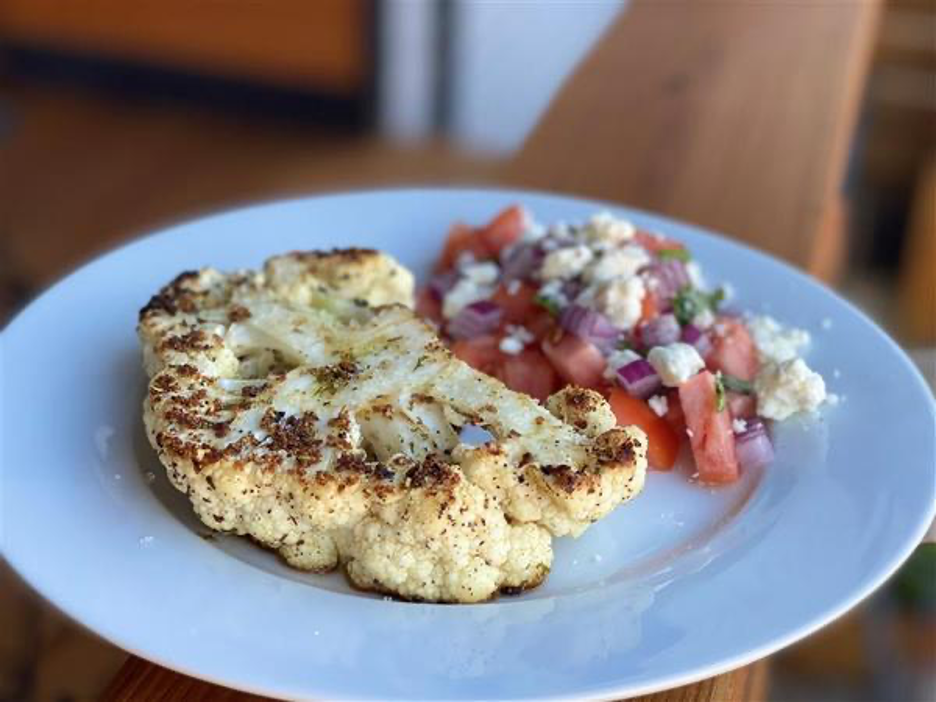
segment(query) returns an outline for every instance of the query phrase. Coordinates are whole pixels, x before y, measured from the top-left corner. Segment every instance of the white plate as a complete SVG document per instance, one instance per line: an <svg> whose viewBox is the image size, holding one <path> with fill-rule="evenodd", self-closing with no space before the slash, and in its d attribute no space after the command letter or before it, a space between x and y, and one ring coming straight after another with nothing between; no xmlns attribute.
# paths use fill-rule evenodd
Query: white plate
<svg viewBox="0 0 936 702"><path fill-rule="evenodd" d="M612 206L642 224L687 241L712 281L732 280L740 304L809 329L815 338L809 360L844 401L813 420L793 420L777 428L775 465L728 488L712 492L688 483L682 473L652 474L643 495L574 541L560 540L553 572L543 587L522 596L474 606L411 605L355 593L337 576L304 575L286 569L271 555L233 537L206 540L184 497L170 488L141 431L140 404L145 386L134 329L137 311L158 287L184 269L255 267L268 255L294 249L357 245L386 249L417 271L426 271L453 219L482 222L508 202L523 201L541 221L577 220L606 205L536 193L471 190L401 190L354 193L263 205L181 225L112 252L75 272L29 306L1 336L2 542L4 556L31 585L64 612L124 649L176 670L238 688L284 697L529 698L633 695L683 684L750 662L804 636L850 608L884 581L919 541L934 512L934 400L914 367L892 341L859 312L813 280L759 253L683 224Z"/></svg>

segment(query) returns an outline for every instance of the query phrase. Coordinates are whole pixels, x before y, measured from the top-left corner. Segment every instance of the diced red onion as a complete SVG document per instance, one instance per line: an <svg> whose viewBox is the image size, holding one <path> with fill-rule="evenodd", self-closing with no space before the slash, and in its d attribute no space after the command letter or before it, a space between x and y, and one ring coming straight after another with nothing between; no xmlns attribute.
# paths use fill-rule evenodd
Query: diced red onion
<svg viewBox="0 0 936 702"><path fill-rule="evenodd" d="M501 260L501 272L503 282L508 284L514 280L522 280L530 278L543 260L545 253L537 244L521 243L511 248Z"/></svg>
<svg viewBox="0 0 936 702"><path fill-rule="evenodd" d="M681 332L679 323L675 316L671 314L663 314L651 320L640 327L640 337L643 344L646 348L651 348L655 346L662 346L674 343L680 340Z"/></svg>
<svg viewBox="0 0 936 702"><path fill-rule="evenodd" d="M459 277L459 272L455 270L451 270L433 276L428 282L427 287L430 293L435 300L441 302L450 289L451 290L457 282Z"/></svg>
<svg viewBox="0 0 936 702"><path fill-rule="evenodd" d="M735 448L738 461L743 471L765 467L774 461L774 450L765 426L759 418L746 419L746 430L736 435L735 440Z"/></svg>
<svg viewBox="0 0 936 702"><path fill-rule="evenodd" d="M575 280L567 280L562 285L562 294L569 300L576 300L582 291L583 285L579 282Z"/></svg>
<svg viewBox="0 0 936 702"><path fill-rule="evenodd" d="M499 325L502 315L502 310L497 304L489 300L480 300L472 303L463 308L447 325L448 334L455 339L469 339L492 332Z"/></svg>
<svg viewBox="0 0 936 702"><path fill-rule="evenodd" d="M681 333L681 341L694 346L701 356L705 358L712 349L712 344L707 334L691 323L684 326Z"/></svg>
<svg viewBox="0 0 936 702"><path fill-rule="evenodd" d="M620 336L621 330L616 327L602 314L585 306L574 303L562 310L559 321L563 329L585 341L592 343L601 348Z"/></svg>
<svg viewBox="0 0 936 702"><path fill-rule="evenodd" d="M655 264L648 269L649 274L655 282L654 292L662 300L671 300L683 287L692 284L684 263L678 260L666 260Z"/></svg>
<svg viewBox="0 0 936 702"><path fill-rule="evenodd" d="M633 361L618 369L616 373L619 384L631 395L643 399L648 398L659 390L662 386L662 381L651 364L642 358Z"/></svg>

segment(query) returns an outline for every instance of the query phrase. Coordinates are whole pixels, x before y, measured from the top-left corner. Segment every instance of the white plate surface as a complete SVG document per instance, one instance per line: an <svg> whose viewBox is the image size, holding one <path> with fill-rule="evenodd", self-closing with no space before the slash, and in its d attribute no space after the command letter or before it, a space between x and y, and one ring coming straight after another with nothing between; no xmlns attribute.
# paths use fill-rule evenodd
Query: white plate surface
<svg viewBox="0 0 936 702"><path fill-rule="evenodd" d="M631 695L679 685L739 666L789 644L846 611L883 582L916 545L933 517L936 428L933 398L912 364L890 339L860 313L814 280L762 254L681 223L594 202L528 192L430 189L350 193L258 206L185 224L124 246L76 271L29 306L0 336L0 496L3 554L31 585L64 612L124 649L179 671L242 689L293 698L532 698ZM523 596L468 607L401 603L352 592L339 576L313 576L290 571L269 554L234 537L208 539L183 498L169 486L141 431L140 406L145 386L134 329L137 311L155 290L181 271L210 264L221 269L258 266L265 257L288 250L354 245L383 248L420 273L427 271L452 220L483 222L508 202L526 203L541 222L575 221L605 207L688 243L711 281L732 281L738 304L808 329L815 339L807 359L844 400L815 418L791 420L776 430L777 460L769 469L724 490L707 490L688 483L683 472L651 474L643 495L575 540L557 541L555 568L544 586Z"/></svg>

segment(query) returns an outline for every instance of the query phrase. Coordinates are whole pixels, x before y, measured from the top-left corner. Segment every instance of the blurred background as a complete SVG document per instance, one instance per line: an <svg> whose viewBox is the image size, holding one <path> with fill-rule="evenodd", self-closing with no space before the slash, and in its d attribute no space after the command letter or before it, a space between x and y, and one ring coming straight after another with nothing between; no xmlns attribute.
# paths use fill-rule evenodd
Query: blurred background
<svg viewBox="0 0 936 702"><path fill-rule="evenodd" d="M180 219L246 202L354 187L412 183L519 184L601 197L678 216L730 234L785 258L830 283L872 315L907 348L932 384L936 373L936 3L924 0L861 0L745 3L678 0L615 2L504 2L396 0L134 0L0 0L0 322L74 266L122 241ZM936 700L936 552L923 546L885 590L846 619L770 660L768 698L779 700ZM126 656L49 612L4 569L0 584L0 700L96 699Z"/></svg>

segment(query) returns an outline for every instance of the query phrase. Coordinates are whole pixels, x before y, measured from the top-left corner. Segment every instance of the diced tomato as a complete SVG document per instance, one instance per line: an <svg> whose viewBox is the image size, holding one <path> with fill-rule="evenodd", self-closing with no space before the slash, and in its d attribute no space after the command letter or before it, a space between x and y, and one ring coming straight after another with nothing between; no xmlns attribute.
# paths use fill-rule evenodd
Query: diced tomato
<svg viewBox="0 0 936 702"><path fill-rule="evenodd" d="M635 234L634 239L637 243L652 253L658 253L665 250L682 250L686 248L681 242L644 231L638 230Z"/></svg>
<svg viewBox="0 0 936 702"><path fill-rule="evenodd" d="M415 312L421 317L435 322L441 324L443 319L441 302L438 301L428 288L423 288L417 293L415 303Z"/></svg>
<svg viewBox="0 0 936 702"><path fill-rule="evenodd" d="M673 429L678 436L684 436L686 428L685 417L681 404L677 390L673 390L667 393L667 412L663 417Z"/></svg>
<svg viewBox="0 0 936 702"><path fill-rule="evenodd" d="M540 350L533 348L528 348L516 355L504 354L502 364L498 376L507 386L514 390L525 393L539 400L543 401L558 388L559 381L556 373L546 356Z"/></svg>
<svg viewBox="0 0 936 702"><path fill-rule="evenodd" d="M537 306L538 308L529 319L526 320L523 325L537 340L541 341L548 338L553 334L557 327L557 322L554 316L544 309Z"/></svg>
<svg viewBox="0 0 936 702"><path fill-rule="evenodd" d="M505 285L499 286L492 299L500 306L503 312L502 322L509 324L522 325L543 309L533 301L538 292L535 287L522 283L515 293L511 294Z"/></svg>
<svg viewBox="0 0 936 702"><path fill-rule="evenodd" d="M570 334L565 334L555 343L547 339L542 342L542 349L562 379L574 385L583 387L594 388L602 383L602 377L606 364L605 360L598 348L574 335Z"/></svg>
<svg viewBox="0 0 936 702"><path fill-rule="evenodd" d="M644 400L631 396L621 388L611 389L609 401L619 425L636 425L648 435L648 462L652 468L660 470L670 470L675 463L679 448L679 437L666 420L656 415Z"/></svg>
<svg viewBox="0 0 936 702"><path fill-rule="evenodd" d="M491 258L491 254L484 239L477 234L476 230L464 224L457 223L451 227L441 255L435 267L435 272L443 272L453 267L460 254L466 251L471 252L478 260Z"/></svg>
<svg viewBox="0 0 936 702"><path fill-rule="evenodd" d="M460 254L466 251L472 253L477 260L495 259L501 249L517 240L524 232L526 216L522 208L518 206L511 206L503 211L484 227L475 228L459 223L452 226L447 237L444 248L435 268L436 272L446 271L454 265Z"/></svg>
<svg viewBox="0 0 936 702"><path fill-rule="evenodd" d="M638 325L642 324L657 316L660 312L660 307L659 300L656 294L651 291L647 291L642 301L642 307L640 319L638 321Z"/></svg>
<svg viewBox="0 0 936 702"><path fill-rule="evenodd" d="M477 370L495 376L499 370L504 355L499 349L499 340L496 336L487 335L470 339L456 341L451 347L452 354Z"/></svg>
<svg viewBox="0 0 936 702"><path fill-rule="evenodd" d="M704 371L679 385L679 395L690 435L690 442L700 481L712 484L728 483L737 479L739 474L731 416L728 409L717 412L715 376L710 372Z"/></svg>
<svg viewBox="0 0 936 702"><path fill-rule="evenodd" d="M755 416L756 412L756 401L754 396L740 393L728 392L726 395L726 401L732 418L749 418Z"/></svg>
<svg viewBox="0 0 936 702"><path fill-rule="evenodd" d="M516 204L500 212L488 225L481 229L478 233L484 242L489 253L494 256L503 248L513 243L522 236L526 223L526 215L523 209Z"/></svg>
<svg viewBox="0 0 936 702"><path fill-rule="evenodd" d="M714 371L718 370L744 380L750 381L754 379L759 369L759 363L755 346L749 333L743 323L736 319L727 317L720 317L713 328L715 332L712 336L713 347L711 352L707 357L707 366Z"/></svg>

